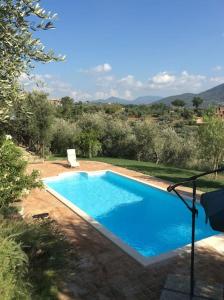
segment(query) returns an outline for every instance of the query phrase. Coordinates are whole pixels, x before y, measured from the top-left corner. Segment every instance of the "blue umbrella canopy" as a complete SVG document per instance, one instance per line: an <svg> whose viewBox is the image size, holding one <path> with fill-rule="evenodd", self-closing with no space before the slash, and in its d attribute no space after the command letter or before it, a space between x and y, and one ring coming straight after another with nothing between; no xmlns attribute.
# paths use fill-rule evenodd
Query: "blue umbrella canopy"
<svg viewBox="0 0 224 300"><path fill-rule="evenodd" d="M205 193L201 195L201 197L200 201L205 211L206 216L207 220L209 220L210 225L213 229L217 231L224 232L224 188L220 190Z"/></svg>

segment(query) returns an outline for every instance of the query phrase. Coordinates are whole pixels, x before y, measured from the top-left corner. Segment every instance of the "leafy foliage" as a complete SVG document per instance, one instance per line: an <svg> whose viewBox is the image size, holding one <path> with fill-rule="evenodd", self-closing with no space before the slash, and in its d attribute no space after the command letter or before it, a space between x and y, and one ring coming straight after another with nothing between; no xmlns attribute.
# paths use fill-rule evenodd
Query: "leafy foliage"
<svg viewBox="0 0 224 300"><path fill-rule="evenodd" d="M185 102L184 101L180 99L177 99L173 101L172 102L171 104L176 107L184 107L185 106Z"/></svg>
<svg viewBox="0 0 224 300"><path fill-rule="evenodd" d="M214 169L219 167L223 161L224 159L224 120L218 117L214 116L205 116L204 119L205 123L200 127L199 134L200 152L207 166L210 162L211 164Z"/></svg>
<svg viewBox="0 0 224 300"><path fill-rule="evenodd" d="M37 180L38 176L38 172L34 171L30 174L25 174L25 171L27 163L22 159L22 154L19 148L16 147L14 143L10 140L4 140L0 143L0 178L1 182L0 191L0 213L4 214L10 210L10 206L23 195L31 189L37 187L41 186L40 182Z"/></svg>
<svg viewBox="0 0 224 300"><path fill-rule="evenodd" d="M162 104L153 105L148 107L147 115L141 114L141 117L136 117L138 112L129 107L124 109L113 109L108 113L105 104L77 103L68 97L64 97L62 106L55 107L47 101L47 96L34 92L29 94L24 103L23 108L19 107L14 110L14 119L10 121L11 127L11 131L9 131L16 139L30 149L40 153L42 148L49 148L52 153L65 156L67 148L76 148L78 156L91 158L100 155L114 157L122 157L167 164L185 167L197 167L203 169L212 162L208 154L206 164L198 154L202 152L203 143L199 143L198 127L195 122L196 115L193 109L185 108L170 110ZM209 110L207 114L213 118L214 116L214 110ZM28 111L34 106L32 113L27 115L26 111ZM210 139L215 139L215 135L211 135ZM136 115L133 116L134 110Z"/></svg>
<svg viewBox="0 0 224 300"><path fill-rule="evenodd" d="M28 270L27 266L28 262L28 258L26 254L22 250L20 244L19 244L9 236L5 237L0 236L0 263L1 267L0 278L0 284L1 298L5 300L18 299L30 299L29 285L26 279L27 272Z"/></svg>
<svg viewBox="0 0 224 300"><path fill-rule="evenodd" d="M57 287L59 280L59 272L65 263L65 248L66 244L64 238L59 232L55 226L50 222L25 223L16 213L14 202L27 194L30 189L43 186L38 180L38 174L35 170L29 174L26 173L26 167L27 163L23 160L21 151L14 144L10 139L2 139L0 149L0 179L1 183L0 192L0 262L1 266L0 279L0 287L2 299L57 299Z"/></svg>
<svg viewBox="0 0 224 300"><path fill-rule="evenodd" d="M192 101L193 105L195 108L197 110L201 104L202 104L204 100L202 98L198 97L194 97Z"/></svg>
<svg viewBox="0 0 224 300"><path fill-rule="evenodd" d="M92 130L88 130L88 131L83 132L79 135L78 142L79 152L80 150L84 157L93 158L91 157L97 156L101 149L101 145L98 139L98 134L96 131Z"/></svg>
<svg viewBox="0 0 224 300"><path fill-rule="evenodd" d="M46 63L52 61L64 60L54 55L53 51L46 51L44 46L35 35L37 31L52 29L53 25L52 21L55 16L41 8L39 4L40 0L0 0L0 7L0 184L0 264L1 268L0 275L0 298L6 300L19 299L23 300L30 299L57 299L57 289L53 281L56 281L56 268L54 263L59 261L58 256L54 257L53 252L61 258L64 254L57 252L62 244L59 237L49 225L43 223L43 227L27 224L23 220L17 222L18 216L14 203L27 193L33 188L42 186L38 179L38 172L34 171L29 174L26 173L26 163L23 159L20 151L11 140L4 138L4 132L12 131L14 136L21 142L31 144L36 147L35 150L42 153L49 140L49 133L51 122L51 108L47 101L47 96L34 93L27 95L20 89L19 78L25 74L29 75L35 61ZM41 270L37 269L41 264ZM32 283L32 291L30 283Z"/></svg>
<svg viewBox="0 0 224 300"><path fill-rule="evenodd" d="M70 246L64 235L59 231L58 226L55 222L48 220L38 221L31 223L26 223L21 219L13 220L5 219L0 221L0 260L1 264L0 283L1 295L2 299L38 299L58 299L58 290L59 282L62 278L61 273L67 264L68 254L70 250Z"/></svg>
<svg viewBox="0 0 224 300"><path fill-rule="evenodd" d="M153 157L152 140L153 138L152 133L153 135L151 123L146 121L147 122L139 122L135 124L134 130L136 138L136 142L135 147L136 157L139 161L142 160L149 160Z"/></svg>
<svg viewBox="0 0 224 300"><path fill-rule="evenodd" d="M12 104L23 99L23 94L20 89L18 82L19 77L24 73L28 73L32 66L32 61L48 62L53 61L57 61L63 59L62 57L56 57L52 51L46 51L39 39L34 36L34 33L39 30L47 30L53 27L52 21L56 16L48 13L39 6L39 0L1 0L0 9L0 92L0 122L3 124L11 118L11 112Z"/></svg>
<svg viewBox="0 0 224 300"><path fill-rule="evenodd" d="M79 127L74 123L67 121L66 120L58 118L54 120L54 122L52 130L51 151L60 155L65 156L66 156L66 150L70 148L76 148L77 146L78 137L79 137L81 131Z"/></svg>
<svg viewBox="0 0 224 300"><path fill-rule="evenodd" d="M68 97L65 97L61 98L61 113L65 119L71 119L73 114L74 106L75 108L74 104L74 100L70 97L66 96Z"/></svg>
<svg viewBox="0 0 224 300"><path fill-rule="evenodd" d="M47 94L35 91L27 94L22 104L16 105L14 107L14 116L10 123L10 127L9 131L18 142L28 145L30 150L34 151L43 157L44 157L45 151L50 143L52 133L51 130L53 119L54 112L53 107L49 102L47 98Z"/></svg>
<svg viewBox="0 0 224 300"><path fill-rule="evenodd" d="M132 147L131 147L135 142L135 137L132 131L132 129L129 123L129 122L115 118L117 119L111 118L106 118L104 122L105 122L105 131L103 136L101 139L102 147L102 151L105 156L120 157L133 157L134 155L134 151Z"/></svg>

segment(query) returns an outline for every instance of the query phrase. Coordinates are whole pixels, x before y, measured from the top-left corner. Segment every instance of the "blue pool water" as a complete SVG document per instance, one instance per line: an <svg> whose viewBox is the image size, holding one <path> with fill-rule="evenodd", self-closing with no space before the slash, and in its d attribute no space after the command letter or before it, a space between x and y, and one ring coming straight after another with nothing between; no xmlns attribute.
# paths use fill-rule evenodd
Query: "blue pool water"
<svg viewBox="0 0 224 300"><path fill-rule="evenodd" d="M172 194L117 174L110 171L96 173L88 173L82 172L74 173L56 178L43 180L45 184L67 199L101 224L127 244L145 257L155 256L183 246L191 242L191 214L184 205L179 198ZM196 222L196 241L216 234L205 221L205 216L202 207L198 204L199 215Z"/></svg>

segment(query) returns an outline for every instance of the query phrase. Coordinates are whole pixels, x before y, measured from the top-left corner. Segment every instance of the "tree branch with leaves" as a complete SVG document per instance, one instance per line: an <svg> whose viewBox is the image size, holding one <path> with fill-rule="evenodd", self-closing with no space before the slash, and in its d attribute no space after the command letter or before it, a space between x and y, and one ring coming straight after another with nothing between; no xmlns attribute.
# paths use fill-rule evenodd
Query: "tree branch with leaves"
<svg viewBox="0 0 224 300"><path fill-rule="evenodd" d="M34 62L40 62L47 63L53 61L60 61L64 60L64 56L56 56L52 50L46 51L44 46L41 42L39 38L35 37L35 32L42 30L48 30L54 28L53 21L57 15L46 11L40 7L40 0L1 0L0 9L0 125L6 122L11 118L12 114L13 102L22 100L24 96L23 92L19 84L19 79L22 74L29 74Z"/></svg>

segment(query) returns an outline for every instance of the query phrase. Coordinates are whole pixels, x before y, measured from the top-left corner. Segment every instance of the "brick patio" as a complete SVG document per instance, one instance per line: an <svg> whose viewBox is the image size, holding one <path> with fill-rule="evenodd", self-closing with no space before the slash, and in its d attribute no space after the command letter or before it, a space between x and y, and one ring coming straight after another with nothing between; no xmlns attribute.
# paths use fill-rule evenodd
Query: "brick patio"
<svg viewBox="0 0 224 300"><path fill-rule="evenodd" d="M188 275L189 269L189 253L183 253L177 257L165 262L145 268L143 267L119 248L93 228L76 214L45 190L33 190L27 198L23 200L23 205L25 217L28 218L32 215L44 212L48 212L51 218L56 221L74 246L76 254L71 262L66 279L66 284L62 285L59 297L61 299L105 300L110 299L130 300L159 299L163 287L168 274L177 274ZM196 277L207 282L213 282L224 283L224 240L221 235L216 242L220 244L220 251L216 251L212 245L198 247L196 253ZM88 171L110 169L141 180L166 188L169 183L148 176L137 172L99 162L81 161L79 170ZM28 170L37 169L41 171L41 177L53 176L63 172L74 171L74 169L70 169L65 161L56 161L30 165ZM185 189L186 193L190 190Z"/></svg>

